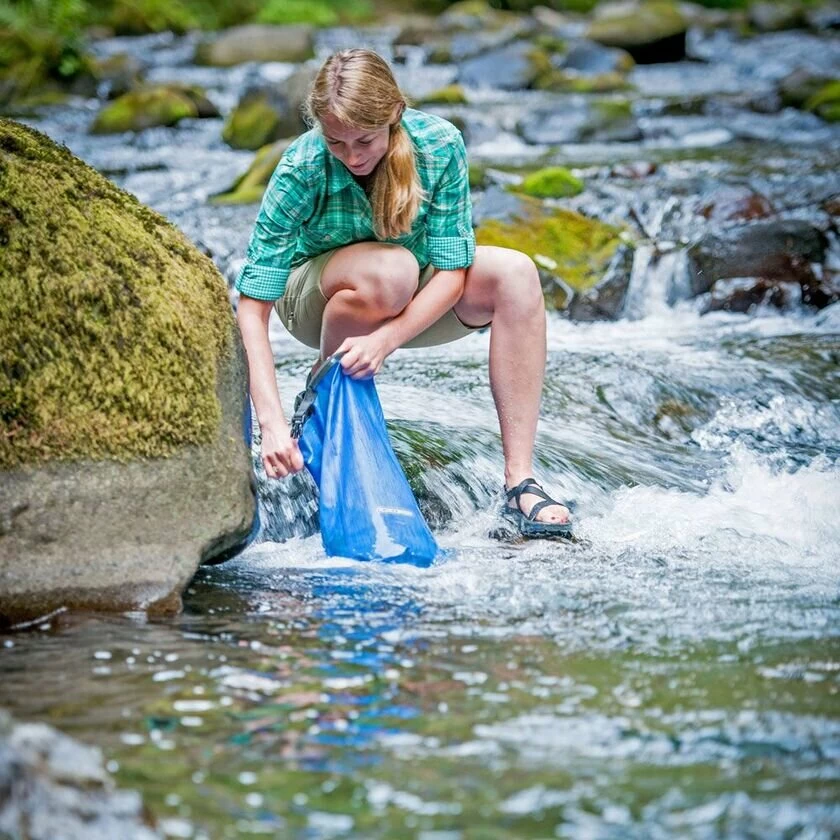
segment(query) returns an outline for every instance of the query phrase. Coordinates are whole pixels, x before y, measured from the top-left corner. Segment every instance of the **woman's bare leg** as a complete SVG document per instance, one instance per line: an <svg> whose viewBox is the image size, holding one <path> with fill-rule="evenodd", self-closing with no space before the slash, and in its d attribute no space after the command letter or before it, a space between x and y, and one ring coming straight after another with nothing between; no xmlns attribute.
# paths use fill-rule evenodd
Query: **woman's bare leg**
<svg viewBox="0 0 840 840"><path fill-rule="evenodd" d="M419 281L419 265L411 252L401 246L382 243L365 242L343 247L327 263L321 279L321 291L328 300L323 319L321 334L321 358L326 358L348 337L370 334L383 323L399 314L409 302L417 289Z"/></svg>
<svg viewBox="0 0 840 840"><path fill-rule="evenodd" d="M546 359L546 327L544 301L536 267L530 258L515 250L489 246L477 246L474 263L467 272L464 295L454 308L459 318L466 324L481 325L491 322L490 353L490 383L499 419L505 465L505 484L510 489L533 474L533 454ZM566 507L558 505L544 508L537 516L539 522L566 522L570 517ZM527 514L540 499L532 494L522 494L522 510Z"/></svg>

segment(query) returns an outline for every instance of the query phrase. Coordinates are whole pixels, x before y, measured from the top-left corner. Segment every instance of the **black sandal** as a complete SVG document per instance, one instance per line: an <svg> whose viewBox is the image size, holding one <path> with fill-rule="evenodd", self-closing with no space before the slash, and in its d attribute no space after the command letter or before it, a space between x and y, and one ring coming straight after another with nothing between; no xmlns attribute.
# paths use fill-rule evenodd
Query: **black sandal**
<svg viewBox="0 0 840 840"><path fill-rule="evenodd" d="M572 521L562 523L537 521L536 517L544 508L554 505L569 507L565 502L558 501L549 496L538 482L532 476L521 481L516 487L509 489L505 488L505 495L506 501L502 511L503 515L515 521L521 534L526 537L543 538L557 537L568 538L572 537ZM543 501L536 502L526 517L521 508L521 498L522 494L532 494L540 497ZM515 501L516 507L509 506L509 501Z"/></svg>

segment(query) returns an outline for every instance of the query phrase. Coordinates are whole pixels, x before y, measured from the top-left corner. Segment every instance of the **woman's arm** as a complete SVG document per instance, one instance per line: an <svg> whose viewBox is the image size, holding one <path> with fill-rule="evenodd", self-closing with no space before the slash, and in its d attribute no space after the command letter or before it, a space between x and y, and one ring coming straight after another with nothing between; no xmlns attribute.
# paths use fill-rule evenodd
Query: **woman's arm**
<svg viewBox="0 0 840 840"><path fill-rule="evenodd" d="M419 334L455 305L463 293L466 269L439 270L409 303L401 313L367 336L348 337L335 352L344 352L341 363L346 371L355 378L363 378L377 374L388 355Z"/></svg>
<svg viewBox="0 0 840 840"><path fill-rule="evenodd" d="M237 318L247 357L248 364L250 392L262 434L261 454L267 477L280 478L299 471L304 467L303 459L296 441L291 436L289 426L283 411L275 376L274 361L269 339L268 324L273 302L256 299L241 294L237 312Z"/></svg>

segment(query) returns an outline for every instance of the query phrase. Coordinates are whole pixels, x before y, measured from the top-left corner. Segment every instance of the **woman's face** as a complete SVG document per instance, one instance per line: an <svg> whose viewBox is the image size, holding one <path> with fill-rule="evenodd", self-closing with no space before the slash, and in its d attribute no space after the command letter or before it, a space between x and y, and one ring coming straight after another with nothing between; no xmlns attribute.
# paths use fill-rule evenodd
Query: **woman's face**
<svg viewBox="0 0 840 840"><path fill-rule="evenodd" d="M329 151L346 166L351 173L357 176L365 176L370 174L384 156L388 148L390 132L390 126L372 130L359 130L345 126L328 113L321 121L322 130Z"/></svg>

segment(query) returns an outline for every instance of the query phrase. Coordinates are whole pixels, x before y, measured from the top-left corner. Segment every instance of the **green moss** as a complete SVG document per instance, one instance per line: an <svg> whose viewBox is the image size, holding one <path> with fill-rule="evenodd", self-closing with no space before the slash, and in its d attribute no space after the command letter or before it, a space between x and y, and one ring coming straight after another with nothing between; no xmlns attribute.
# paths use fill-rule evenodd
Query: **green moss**
<svg viewBox="0 0 840 840"><path fill-rule="evenodd" d="M234 148L241 149L257 150L276 138L276 133L280 124L280 118L264 96L260 96L241 103L230 115L223 129L222 136L225 142Z"/></svg>
<svg viewBox="0 0 840 840"><path fill-rule="evenodd" d="M805 110L812 111L830 122L836 122L838 111L840 111L840 80L835 80L824 85L811 96L807 100L804 105Z"/></svg>
<svg viewBox="0 0 840 840"><path fill-rule="evenodd" d="M196 250L176 228L42 134L11 121L0 119L0 400L0 468L51 459L114 458L167 455L186 445L210 442L217 433L221 412L215 390L217 364L232 342L233 325L224 282L210 260Z"/></svg>
<svg viewBox="0 0 840 840"><path fill-rule="evenodd" d="M548 72L540 74L534 84L536 88L555 92L572 93L606 93L630 89L632 87L624 76L618 72L609 72L593 75L583 75L569 71L553 69Z"/></svg>
<svg viewBox="0 0 840 840"><path fill-rule="evenodd" d="M468 102L463 86L459 84L451 84L430 93L420 99L418 104L425 105L431 104L454 105L462 105Z"/></svg>
<svg viewBox="0 0 840 840"><path fill-rule="evenodd" d="M567 169L563 167L549 167L534 172L527 176L514 190L534 197L543 198L563 198L577 195L583 191L584 185L582 181L576 177Z"/></svg>
<svg viewBox="0 0 840 840"><path fill-rule="evenodd" d="M198 117L198 106L184 91L161 86L133 91L120 97L100 111L90 131L97 134L117 133L127 131L137 131L156 126L171 126L177 124L183 118Z"/></svg>
<svg viewBox="0 0 840 840"><path fill-rule="evenodd" d="M523 211L510 222L491 220L483 222L476 230L477 243L507 247L525 252L544 267L551 266L550 270L576 291L584 291L596 285L602 278L607 265L621 242L618 229L565 209L547 209L538 200L523 198Z"/></svg>
<svg viewBox="0 0 840 840"><path fill-rule="evenodd" d="M218 204L246 204L259 202L274 171L290 141L282 140L275 143L265 146L258 151L253 162L247 171L234 182L228 190L211 198L211 203Z"/></svg>

